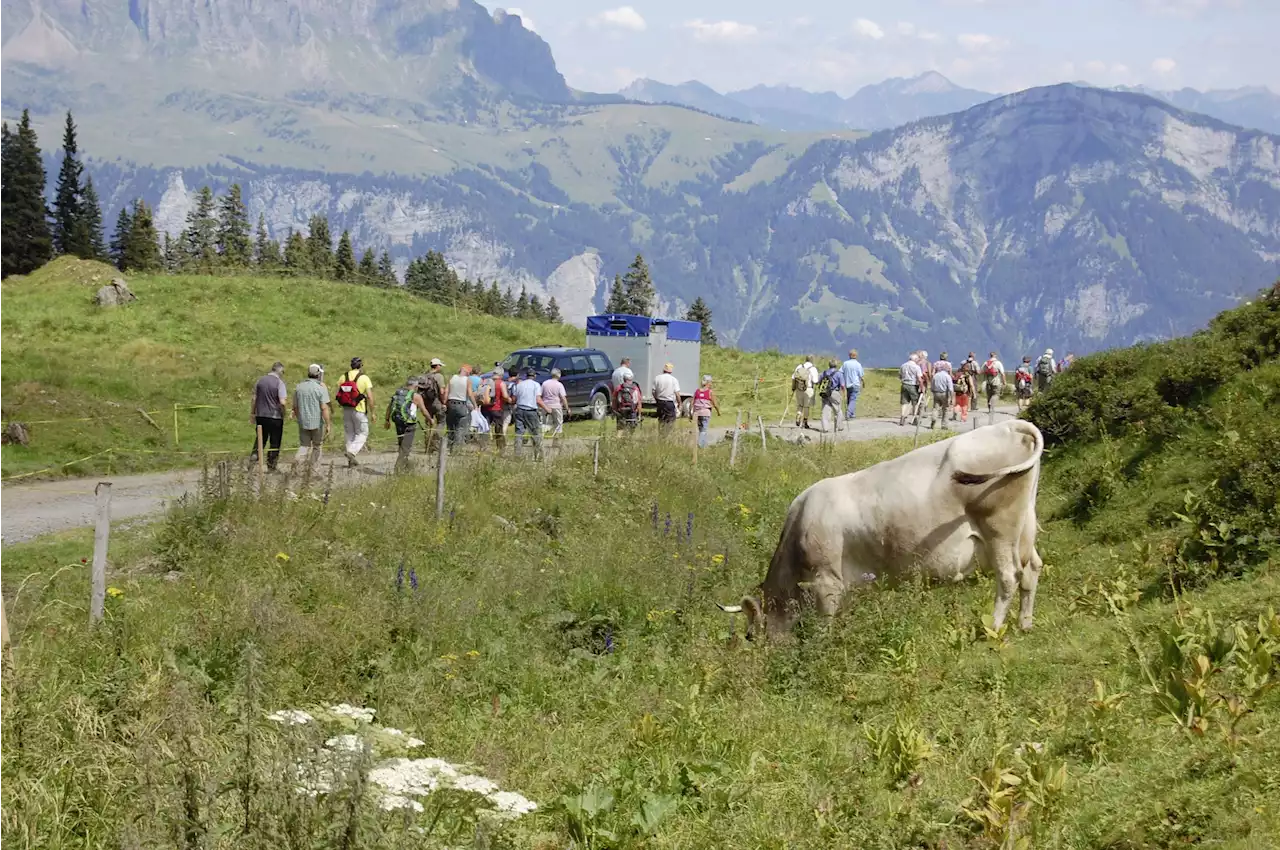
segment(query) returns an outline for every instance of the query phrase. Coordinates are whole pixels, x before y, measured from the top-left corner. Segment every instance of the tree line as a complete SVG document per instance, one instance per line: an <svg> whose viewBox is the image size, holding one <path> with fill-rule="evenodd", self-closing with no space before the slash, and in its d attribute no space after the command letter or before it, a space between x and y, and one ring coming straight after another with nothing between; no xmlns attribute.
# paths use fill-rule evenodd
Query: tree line
<svg viewBox="0 0 1280 850"><path fill-rule="evenodd" d="M388 250L378 255L369 247L357 258L349 230L342 231L335 246L327 216L315 215L308 220L307 235L291 230L282 243L270 238L263 213L252 230L240 185L235 183L219 198L207 185L200 189L177 239L157 232L152 208L139 197L119 211L110 243L105 242L101 206L91 178L83 170L72 113L67 112L61 160L52 209L45 204L46 176L36 134L25 109L14 134L4 122L0 182L3 228L3 276L29 273L59 254L111 262L123 272L201 274L252 272L313 277L387 288L399 285ZM404 275L404 290L430 301L490 315L559 323L563 317L554 296L545 303L522 287L519 296L493 282L461 278L437 250L411 260ZM624 275L615 275L606 312L652 316L656 293L645 258L638 254ZM704 343L717 344L709 309L700 296L687 310L684 318L702 323Z"/></svg>

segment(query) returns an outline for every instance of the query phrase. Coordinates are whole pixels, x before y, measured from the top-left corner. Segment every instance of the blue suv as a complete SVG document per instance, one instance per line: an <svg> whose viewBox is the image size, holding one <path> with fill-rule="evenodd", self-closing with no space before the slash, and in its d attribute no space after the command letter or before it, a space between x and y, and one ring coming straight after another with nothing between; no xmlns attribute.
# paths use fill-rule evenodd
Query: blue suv
<svg viewBox="0 0 1280 850"><path fill-rule="evenodd" d="M593 419L601 420L607 417L610 409L611 387L610 383L614 367L607 355L595 348L567 348L556 344L517 350L502 361L501 365L509 377L515 378L528 367L534 370L536 380L542 382L548 379L553 368L561 370L561 379L568 398L570 415L590 415Z"/></svg>

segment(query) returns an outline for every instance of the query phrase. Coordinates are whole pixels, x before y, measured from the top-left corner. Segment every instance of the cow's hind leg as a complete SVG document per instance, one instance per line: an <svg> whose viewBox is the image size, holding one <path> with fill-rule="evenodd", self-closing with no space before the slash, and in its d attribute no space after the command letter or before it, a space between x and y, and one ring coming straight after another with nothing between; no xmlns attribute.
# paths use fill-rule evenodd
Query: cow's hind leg
<svg viewBox="0 0 1280 850"><path fill-rule="evenodd" d="M1013 546L1002 542L987 545L990 556L989 561L992 565L996 581L996 597L993 615L993 628L998 630L1003 625L1012 602L1014 591L1018 584L1018 565Z"/></svg>
<svg viewBox="0 0 1280 850"><path fill-rule="evenodd" d="M1028 562L1023 566L1020 581L1020 610L1019 625L1021 629L1028 630L1032 629L1035 597L1043 562L1036 549L1032 545Z"/></svg>

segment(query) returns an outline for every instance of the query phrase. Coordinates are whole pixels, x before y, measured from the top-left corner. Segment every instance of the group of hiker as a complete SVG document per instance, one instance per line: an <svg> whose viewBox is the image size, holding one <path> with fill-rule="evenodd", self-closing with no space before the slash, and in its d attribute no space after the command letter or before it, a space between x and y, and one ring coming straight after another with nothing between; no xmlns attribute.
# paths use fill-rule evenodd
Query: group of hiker
<svg viewBox="0 0 1280 850"><path fill-rule="evenodd" d="M913 424L919 424L924 414L927 399L932 398L929 429L935 428L939 420L945 425L949 413L951 421L967 422L969 413L980 392L985 396L988 413L994 413L995 404L1008 383L1006 368L994 350L984 362L979 363L973 351L957 366L953 366L946 352L942 352L938 361L930 361L928 352L921 350L912 353L899 369L901 414L898 425L905 426L909 417L913 417ZM1048 389L1056 375L1069 368L1074 360L1074 354L1069 353L1061 361L1055 361L1053 349L1049 348L1032 364L1031 356L1024 356L1013 377L1014 393L1019 411L1029 404L1033 394Z"/></svg>
<svg viewBox="0 0 1280 850"><path fill-rule="evenodd" d="M847 360L840 362L830 359L826 370L819 372L814 363L814 357L810 355L792 372L791 387L796 407L796 426L810 429L810 412L816 400L821 404L818 418L821 432L826 432L828 410L832 415L834 431L842 430L842 422L855 419L857 400L865 384L865 370L858 358L858 350L851 349Z"/></svg>

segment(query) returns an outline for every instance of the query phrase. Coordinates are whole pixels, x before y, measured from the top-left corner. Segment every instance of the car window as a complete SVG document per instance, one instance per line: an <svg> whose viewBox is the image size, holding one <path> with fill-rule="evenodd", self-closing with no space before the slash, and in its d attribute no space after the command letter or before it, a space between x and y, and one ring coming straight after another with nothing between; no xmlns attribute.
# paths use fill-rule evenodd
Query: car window
<svg viewBox="0 0 1280 850"><path fill-rule="evenodd" d="M510 373L527 368L531 368L543 372L550 371L554 358L550 355L530 353L510 354L503 362L503 368Z"/></svg>
<svg viewBox="0 0 1280 850"><path fill-rule="evenodd" d="M604 356L600 354L590 354L589 358L592 372L600 373L610 371L608 362Z"/></svg>
<svg viewBox="0 0 1280 850"><path fill-rule="evenodd" d="M573 374L578 375L582 375L586 374L590 371L587 355L577 355L572 357Z"/></svg>

